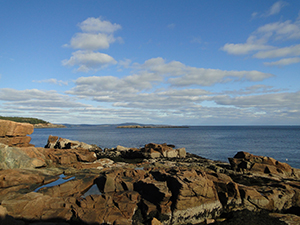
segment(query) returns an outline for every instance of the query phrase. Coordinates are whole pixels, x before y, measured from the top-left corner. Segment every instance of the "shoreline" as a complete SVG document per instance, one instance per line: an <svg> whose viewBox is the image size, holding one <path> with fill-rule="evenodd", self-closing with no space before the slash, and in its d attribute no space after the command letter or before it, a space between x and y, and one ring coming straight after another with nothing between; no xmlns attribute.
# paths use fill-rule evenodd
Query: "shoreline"
<svg viewBox="0 0 300 225"><path fill-rule="evenodd" d="M117 126L117 128L189 128L189 126L180 126L164 125L143 125L145 126L137 125L127 125L123 126Z"/></svg>
<svg viewBox="0 0 300 225"><path fill-rule="evenodd" d="M267 156L254 155L248 152L240 151L233 155L229 155L228 162L212 160L187 152L184 147L178 148L174 145L165 143L161 144L149 143L140 148L119 146L108 149L78 141L73 141L62 137L49 135L46 147L36 147L30 144L30 138L26 137L33 132L33 125L3 121L0 122L2 141L0 145L0 224L17 224L29 225L35 222L45 225L55 220L60 224L72 225L85 224L114 224L121 223L125 225L137 224L142 225L156 224L160 225L175 224L232 224L257 225L261 221L269 221L265 225L282 225L283 219L288 225L292 222L300 224L299 210L300 206L300 169L293 168L288 164Z"/></svg>

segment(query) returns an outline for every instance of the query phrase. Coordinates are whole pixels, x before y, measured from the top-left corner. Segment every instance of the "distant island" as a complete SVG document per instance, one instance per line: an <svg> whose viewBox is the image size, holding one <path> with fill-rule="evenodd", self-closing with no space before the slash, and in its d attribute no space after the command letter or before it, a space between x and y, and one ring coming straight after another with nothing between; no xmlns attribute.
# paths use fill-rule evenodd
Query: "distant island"
<svg viewBox="0 0 300 225"><path fill-rule="evenodd" d="M39 123L41 124L34 124L34 128L66 128L66 126L61 124L44 123Z"/></svg>
<svg viewBox="0 0 300 225"><path fill-rule="evenodd" d="M24 117L10 117L0 116L0 120L7 120L22 123L29 123L33 125L35 129L36 128L65 128L66 126L59 124L53 124L49 122L45 121L41 119L36 118Z"/></svg>
<svg viewBox="0 0 300 225"><path fill-rule="evenodd" d="M190 128L187 126L180 126L164 125L123 125L121 126L117 126L117 128Z"/></svg>

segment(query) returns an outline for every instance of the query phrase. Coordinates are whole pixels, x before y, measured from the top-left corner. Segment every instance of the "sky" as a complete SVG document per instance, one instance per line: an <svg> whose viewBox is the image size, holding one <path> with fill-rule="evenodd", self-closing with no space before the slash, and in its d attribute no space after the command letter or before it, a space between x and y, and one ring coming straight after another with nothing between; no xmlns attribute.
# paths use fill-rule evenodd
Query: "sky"
<svg viewBox="0 0 300 225"><path fill-rule="evenodd" d="M0 115L7 116L36 117L54 123L89 124L115 124L129 122L148 124L191 125L300 125L300 0L277 1L267 0L216 0L212 1L196 0L144 0L117 1L91 0L53 0L49 1L31 0L0 0Z"/></svg>

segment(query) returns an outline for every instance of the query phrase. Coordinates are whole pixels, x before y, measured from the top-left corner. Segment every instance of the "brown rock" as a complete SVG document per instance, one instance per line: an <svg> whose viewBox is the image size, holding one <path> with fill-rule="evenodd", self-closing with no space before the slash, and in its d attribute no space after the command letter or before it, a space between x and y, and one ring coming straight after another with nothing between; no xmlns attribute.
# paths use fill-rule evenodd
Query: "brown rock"
<svg viewBox="0 0 300 225"><path fill-rule="evenodd" d="M89 196L83 199L80 203L81 208L77 209L77 215L83 222L88 223L96 223L103 224L101 223L116 224L132 224L132 218L134 214L136 209L136 205L139 201L139 193L135 192L126 191L121 193L114 193L102 195L95 195Z"/></svg>
<svg viewBox="0 0 300 225"><path fill-rule="evenodd" d="M94 184L94 180L98 177L95 175L76 175L76 177L62 184L51 187L45 187L38 190L38 194L39 193L53 197L69 197L74 196L78 197L80 196ZM72 178L71 176L69 179Z"/></svg>
<svg viewBox="0 0 300 225"><path fill-rule="evenodd" d="M100 149L100 148L84 143L85 142L74 141L67 139L55 136L50 135L48 138L48 141L45 147L46 148L64 149L75 149L79 148L89 150L94 150L95 148Z"/></svg>
<svg viewBox="0 0 300 225"><path fill-rule="evenodd" d="M300 223L300 216L299 216L292 214L287 214L273 213L268 214L272 217L277 218L279 218L279 220L285 222L285 224L292 225L299 225Z"/></svg>
<svg viewBox="0 0 300 225"><path fill-rule="evenodd" d="M33 125L26 123L17 123L12 121L4 120L0 120L0 143L2 143L11 146L16 146L20 147L25 146L25 147L29 146L33 146L29 144L31 137L25 135L29 135L33 133Z"/></svg>
<svg viewBox="0 0 300 225"><path fill-rule="evenodd" d="M42 220L52 218L59 218L67 221L70 220L73 214L69 203L68 205L66 199L60 198L55 198L45 195L39 193L31 192L17 198L9 200L3 200L1 204L3 206L7 209L7 213L11 216L18 219L37 220Z"/></svg>
<svg viewBox="0 0 300 225"><path fill-rule="evenodd" d="M46 165L45 158L39 151L39 150L33 147L25 148L14 147L10 147L6 145L0 143L0 169L4 169L25 168L38 168L42 167Z"/></svg>
<svg viewBox="0 0 300 225"><path fill-rule="evenodd" d="M11 137L8 136L4 137L0 137L0 143L2 143L9 146L24 147L32 146L32 145L28 143L31 141L31 137L27 136L23 136Z"/></svg>
<svg viewBox="0 0 300 225"><path fill-rule="evenodd" d="M154 217L151 221L151 225L162 225L162 223Z"/></svg>
<svg viewBox="0 0 300 225"><path fill-rule="evenodd" d="M72 150L57 149L47 148L39 148L39 151L44 155L47 160L51 160L54 164L65 165L70 165L79 162L93 162L97 160L97 158L94 152L91 152L88 150L80 148Z"/></svg>
<svg viewBox="0 0 300 225"><path fill-rule="evenodd" d="M1 137L8 136L24 136L32 134L34 129L32 124L26 123L19 123L11 121L5 120L0 120L0 135Z"/></svg>
<svg viewBox="0 0 300 225"><path fill-rule="evenodd" d="M239 152L233 157L235 158L229 158L229 161L231 165L232 169L237 170L235 171L245 170L249 170L249 171L262 173L269 174L274 174L279 175L284 177L288 176L293 176L294 172L292 168L292 167L285 163L282 163L272 158L263 156L256 156L246 152Z"/></svg>

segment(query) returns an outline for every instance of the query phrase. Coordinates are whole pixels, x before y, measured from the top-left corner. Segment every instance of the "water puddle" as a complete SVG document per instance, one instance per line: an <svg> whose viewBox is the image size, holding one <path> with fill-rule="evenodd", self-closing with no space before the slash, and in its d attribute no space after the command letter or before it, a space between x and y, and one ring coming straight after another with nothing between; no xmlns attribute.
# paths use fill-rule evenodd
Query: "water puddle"
<svg viewBox="0 0 300 225"><path fill-rule="evenodd" d="M144 170L144 167L135 167L135 170Z"/></svg>
<svg viewBox="0 0 300 225"><path fill-rule="evenodd" d="M100 195L102 194L98 188L99 187L95 184L93 185L92 185L88 191L84 193L81 197L84 198L90 195Z"/></svg>
<svg viewBox="0 0 300 225"><path fill-rule="evenodd" d="M51 187L62 184L66 182L74 179L76 177L72 177L68 179L64 179L66 176L63 174L61 174L57 180L53 182L43 185L34 190L34 192L36 192L40 189L46 187Z"/></svg>

